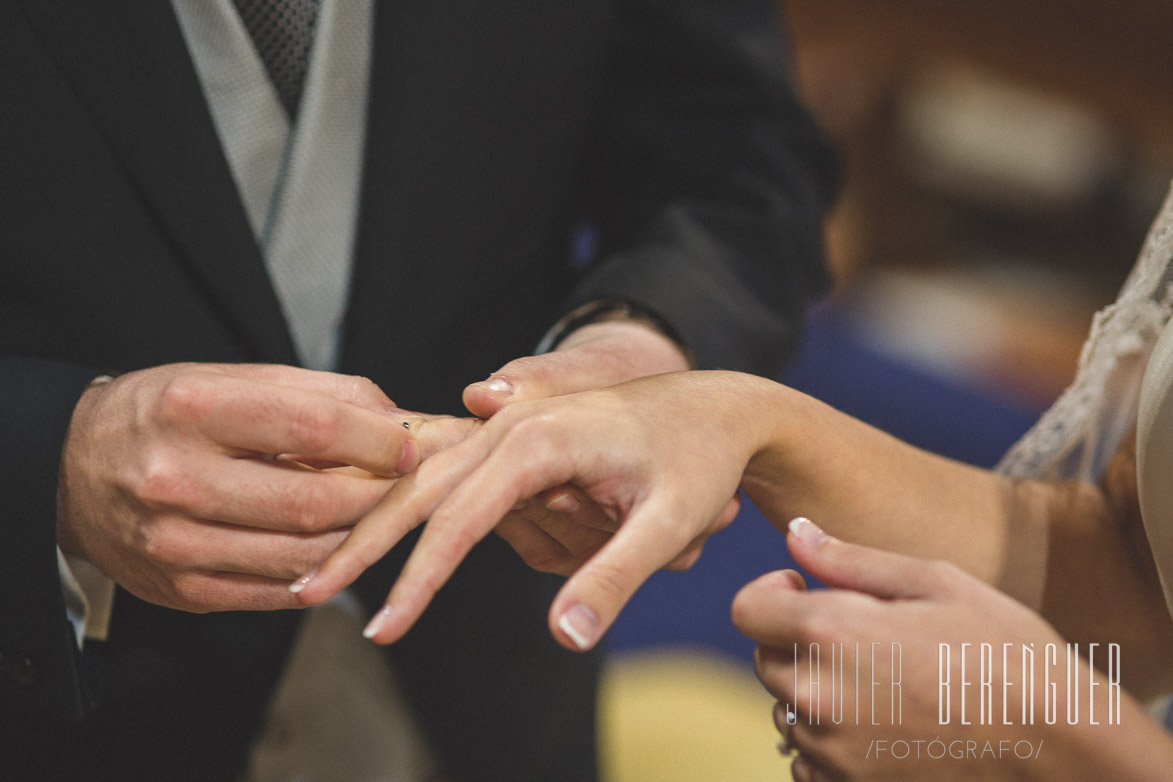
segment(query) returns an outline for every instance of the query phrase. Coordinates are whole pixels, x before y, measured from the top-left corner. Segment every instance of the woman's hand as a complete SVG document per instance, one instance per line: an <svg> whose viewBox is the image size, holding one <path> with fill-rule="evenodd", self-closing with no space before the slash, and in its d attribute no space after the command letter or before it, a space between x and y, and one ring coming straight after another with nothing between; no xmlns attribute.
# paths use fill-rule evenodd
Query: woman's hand
<svg viewBox="0 0 1173 782"><path fill-rule="evenodd" d="M570 649L587 649L595 644L639 585L654 571L672 562L686 562L706 537L730 522L736 510L734 498L746 463L760 447L760 421L754 411L777 386L759 378L727 372L684 372L641 379L604 389L508 405L465 441L423 462L417 471L400 481L317 572L295 584L303 603L321 603L343 588L420 522L429 522L383 607L368 627L368 637L386 644L404 635L471 547L515 509L516 513L500 532L532 563L574 574L551 605L550 624L555 637ZM593 515L583 505L598 506Z"/></svg>
<svg viewBox="0 0 1173 782"><path fill-rule="evenodd" d="M1078 691L1068 690L1068 645L1051 626L1026 607L949 564L913 558L841 542L804 519L794 521L787 541L797 562L834 590L807 590L793 570L767 574L743 588L733 603L733 618L740 631L759 643L755 658L759 679L778 700L774 718L789 747L799 753L792 768L796 780L1030 779L1159 779L1166 775L1173 743L1119 687L1121 661L1106 644L1095 649L1095 658L1109 673L1096 672L1079 656L1071 658L1070 676Z"/></svg>

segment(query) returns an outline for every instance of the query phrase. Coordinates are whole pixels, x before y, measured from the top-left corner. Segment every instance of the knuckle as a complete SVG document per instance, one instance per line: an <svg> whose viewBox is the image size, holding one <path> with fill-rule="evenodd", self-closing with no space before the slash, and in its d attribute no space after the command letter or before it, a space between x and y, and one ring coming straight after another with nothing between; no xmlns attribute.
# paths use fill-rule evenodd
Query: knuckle
<svg viewBox="0 0 1173 782"><path fill-rule="evenodd" d="M188 559L185 555L188 548L185 544L185 536L173 534L169 526L163 523L156 522L143 525L138 534L140 551L144 557L154 564L173 567L183 564Z"/></svg>
<svg viewBox="0 0 1173 782"><path fill-rule="evenodd" d="M523 401L514 404L504 409L499 413L501 424L508 427L506 438L522 436L542 427L543 414L536 409L537 405L531 401Z"/></svg>
<svg viewBox="0 0 1173 782"><path fill-rule="evenodd" d="M747 590L743 589L736 593L730 605L730 617L732 622L736 627L741 628L746 626L748 620L753 618L748 602L749 598L745 595Z"/></svg>
<svg viewBox="0 0 1173 782"><path fill-rule="evenodd" d="M556 370L551 361L545 361L538 357L526 357L523 367L525 375L542 388L547 388L557 377L560 373Z"/></svg>
<svg viewBox="0 0 1173 782"><path fill-rule="evenodd" d="M216 602L212 578L205 574L188 572L177 574L171 579L170 588L174 602L185 611L193 613L208 613L216 609Z"/></svg>
<svg viewBox="0 0 1173 782"><path fill-rule="evenodd" d="M511 361L502 368L499 373L519 377L524 377L528 379L542 380L550 375L548 367L550 362L548 356L523 356Z"/></svg>
<svg viewBox="0 0 1173 782"><path fill-rule="evenodd" d="M342 551L341 547L350 533L350 528L334 529L317 533L307 538L303 538L295 542L289 556L293 569L297 571L294 575L299 576L321 567L325 561L337 551Z"/></svg>
<svg viewBox="0 0 1173 782"><path fill-rule="evenodd" d="M540 414L529 416L517 416L510 424L507 431L502 435L498 448L502 450L515 450L521 445L531 451L535 450L541 446L543 434L543 424Z"/></svg>
<svg viewBox="0 0 1173 782"><path fill-rule="evenodd" d="M554 455L552 452L564 452L557 441L557 431L560 419L554 411L538 409L528 403L521 403L527 405L526 409L521 410L501 440L500 448L510 450L518 454L527 455L536 462L544 462Z"/></svg>
<svg viewBox="0 0 1173 782"><path fill-rule="evenodd" d="M387 401L386 395L378 385L366 376L349 376L350 380L349 398L353 402L360 403L364 401L378 403Z"/></svg>
<svg viewBox="0 0 1173 782"><path fill-rule="evenodd" d="M555 574L563 574L568 560L565 551L556 546L536 546L528 549L524 552L518 552L525 564L532 569L539 572Z"/></svg>
<svg viewBox="0 0 1173 782"><path fill-rule="evenodd" d="M158 524L147 524L139 527L135 532L136 546L144 558L154 563L163 563L165 559L165 554L167 547L158 529Z"/></svg>
<svg viewBox="0 0 1173 782"><path fill-rule="evenodd" d="M479 542L480 538L475 532L463 526L455 525L450 525L445 534L442 546L443 556L449 561L458 561Z"/></svg>
<svg viewBox="0 0 1173 782"><path fill-rule="evenodd" d="M476 545L489 530L485 529L484 533L468 524L467 520L455 514L449 507L445 506L430 514L426 525L433 530L432 534L436 536L437 549L442 557L450 557L452 561L457 561ZM417 518L425 518L426 514L416 513Z"/></svg>
<svg viewBox="0 0 1173 782"><path fill-rule="evenodd" d="M762 589L757 582L752 582L736 592L730 607L730 614L732 622L739 628L747 629L761 626Z"/></svg>
<svg viewBox="0 0 1173 782"><path fill-rule="evenodd" d="M234 581L211 573L187 572L173 577L170 590L174 606L187 612L201 614L227 610L269 610L294 607L295 603L288 591L281 587L271 587Z"/></svg>
<svg viewBox="0 0 1173 782"><path fill-rule="evenodd" d="M720 531L726 528L735 520L741 509L740 496L735 496L726 506L715 521L712 530L714 532Z"/></svg>
<svg viewBox="0 0 1173 782"><path fill-rule="evenodd" d="M292 411L288 422L290 438L297 450L313 455L324 451L337 441L341 424L338 410L332 406L303 406Z"/></svg>
<svg viewBox="0 0 1173 782"><path fill-rule="evenodd" d="M628 575L620 568L608 561L604 560L595 562L591 567L590 576L595 588L606 596L614 598L624 598L629 590L629 582Z"/></svg>
<svg viewBox="0 0 1173 782"><path fill-rule="evenodd" d="M350 547L339 550L334 556L332 562L336 563L338 568L350 581L377 562L380 557L380 553L365 547Z"/></svg>
<svg viewBox="0 0 1173 782"><path fill-rule="evenodd" d="M193 483L189 473L175 460L164 454L155 454L146 458L138 473L131 481L131 493L143 506L154 510L185 505L193 498Z"/></svg>
<svg viewBox="0 0 1173 782"><path fill-rule="evenodd" d="M831 612L819 611L806 614L796 622L796 637L801 645L828 645L840 639L842 635L840 621L838 617Z"/></svg>
<svg viewBox="0 0 1173 782"><path fill-rule="evenodd" d="M415 572L406 577L401 577L396 584L395 589L402 589L402 593L405 597L404 604L410 604L414 603L425 606L441 589L448 579L448 571L437 571L433 569Z"/></svg>
<svg viewBox="0 0 1173 782"><path fill-rule="evenodd" d="M539 572L550 573L559 573L565 561L566 552L534 528L533 524L515 515L511 515L498 524L494 532L507 543L528 567Z"/></svg>
<svg viewBox="0 0 1173 782"><path fill-rule="evenodd" d="M155 419L161 423L173 425L192 421L206 413L212 392L210 380L198 373L188 373L169 379L160 391L153 410Z"/></svg>
<svg viewBox="0 0 1173 782"><path fill-rule="evenodd" d="M306 476L307 480L301 481L298 489L284 493L284 518L298 532L315 532L323 530L330 525L338 511L339 503L334 493L324 481L313 480L316 476Z"/></svg>

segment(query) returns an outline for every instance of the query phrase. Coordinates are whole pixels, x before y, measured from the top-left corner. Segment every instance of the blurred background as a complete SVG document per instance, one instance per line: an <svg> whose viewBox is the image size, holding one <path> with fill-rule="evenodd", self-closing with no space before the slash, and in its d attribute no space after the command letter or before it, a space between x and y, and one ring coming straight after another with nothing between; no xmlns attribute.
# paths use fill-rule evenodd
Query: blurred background
<svg viewBox="0 0 1173 782"><path fill-rule="evenodd" d="M943 3L926 0L792 0L783 11L794 43L797 79L808 104L843 154L845 186L826 233L837 289L814 313L799 359L781 380L922 447L979 465L990 466L1070 381L1093 312L1114 300L1173 177L1173 61L1173 5L1163 2L1070 0L1060 5L1029 0ZM699 564L687 573L660 573L643 589L612 631L603 709L604 758L610 782L784 779L784 764L775 751L770 699L752 677L752 648L729 624L728 605L739 587L763 572L791 566L781 536L751 507L731 527L708 543Z"/></svg>

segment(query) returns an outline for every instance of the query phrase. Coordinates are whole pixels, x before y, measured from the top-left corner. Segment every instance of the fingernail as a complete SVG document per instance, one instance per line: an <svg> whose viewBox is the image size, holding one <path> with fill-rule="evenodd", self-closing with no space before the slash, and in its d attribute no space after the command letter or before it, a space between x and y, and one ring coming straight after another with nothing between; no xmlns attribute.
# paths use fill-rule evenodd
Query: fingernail
<svg viewBox="0 0 1173 782"><path fill-rule="evenodd" d="M597 639L599 632L599 624L597 616L589 607L581 604L575 604L565 611L559 619L558 626L572 641L581 650L585 650L593 646Z"/></svg>
<svg viewBox="0 0 1173 782"><path fill-rule="evenodd" d="M296 594L300 593L318 574L319 570L315 569L306 574L296 581L289 585L288 589L291 593Z"/></svg>
<svg viewBox="0 0 1173 782"><path fill-rule="evenodd" d="M372 617L362 632L364 638L369 639L373 638L386 624L390 618L391 610L391 606L385 605Z"/></svg>
<svg viewBox="0 0 1173 782"><path fill-rule="evenodd" d="M551 511L563 513L573 513L581 509L582 505L572 492L568 491L564 491L556 494L546 502L546 508Z"/></svg>
<svg viewBox="0 0 1173 782"><path fill-rule="evenodd" d="M489 390L495 393L505 395L512 394L514 390L513 385L507 379L500 377L492 377L482 384Z"/></svg>
<svg viewBox="0 0 1173 782"><path fill-rule="evenodd" d="M398 474L402 475L412 471L419 463L420 455L418 443L414 438L407 440L402 447L401 454L395 469Z"/></svg>
<svg viewBox="0 0 1173 782"><path fill-rule="evenodd" d="M804 517L800 517L790 520L788 530L804 543L813 547L823 545L830 537L820 528L808 519Z"/></svg>

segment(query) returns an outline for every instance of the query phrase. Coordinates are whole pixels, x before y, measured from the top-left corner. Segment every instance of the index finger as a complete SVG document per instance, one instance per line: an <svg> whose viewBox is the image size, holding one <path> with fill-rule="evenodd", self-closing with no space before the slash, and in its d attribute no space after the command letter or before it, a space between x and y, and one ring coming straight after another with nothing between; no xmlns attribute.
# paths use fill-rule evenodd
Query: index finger
<svg viewBox="0 0 1173 782"><path fill-rule="evenodd" d="M376 412L385 412L395 407L394 403L377 384L365 377L279 364L222 364L211 366L224 374L246 378L260 382L312 391Z"/></svg>
<svg viewBox="0 0 1173 782"><path fill-rule="evenodd" d="M378 475L392 477L413 470L419 459L418 445L404 421L390 413L375 412L315 391L279 385L265 384L224 376L209 393L200 408L199 427L204 436L226 448L266 454L294 454L354 466Z"/></svg>
<svg viewBox="0 0 1173 782"><path fill-rule="evenodd" d="M743 587L734 598L731 609L733 623L740 633L759 644L772 647L788 648L795 643L802 645L815 642L843 641L841 629L861 624L863 616L868 616L874 600L867 596L845 591L821 589L807 591L795 571L777 571L762 576Z"/></svg>
<svg viewBox="0 0 1173 782"><path fill-rule="evenodd" d="M570 463L558 457L564 454L543 438L524 440L518 437L505 437L434 512L390 593L386 604L368 626L364 634L380 643L391 643L406 633L474 545L484 538L519 501L530 498L545 489L563 484L573 478Z"/></svg>
<svg viewBox="0 0 1173 782"><path fill-rule="evenodd" d="M369 513L356 524L344 543L314 572L307 575L291 586L303 602L312 605L324 602L353 581L408 533L431 515L436 508L460 481L481 463L492 446L491 436L482 430L475 435L429 458L414 472L399 481Z"/></svg>
<svg viewBox="0 0 1173 782"><path fill-rule="evenodd" d="M424 484L433 480L432 472L448 471L435 490L423 489L424 505L432 508L428 523L393 587L384 608L375 615L364 634L379 643L390 643L403 637L473 546L487 535L518 501L529 498L544 489L564 483L570 478L568 462L553 457L550 445L541 438L533 440L504 436L498 441L490 427L486 427L471 440L469 449L457 447L426 462L417 480ZM415 515L421 518L425 513L422 507ZM339 549L338 558L346 555Z"/></svg>

